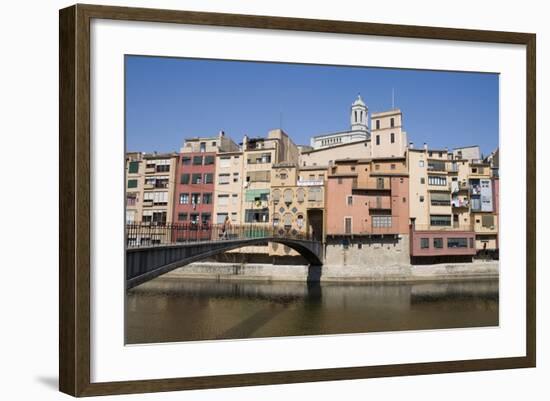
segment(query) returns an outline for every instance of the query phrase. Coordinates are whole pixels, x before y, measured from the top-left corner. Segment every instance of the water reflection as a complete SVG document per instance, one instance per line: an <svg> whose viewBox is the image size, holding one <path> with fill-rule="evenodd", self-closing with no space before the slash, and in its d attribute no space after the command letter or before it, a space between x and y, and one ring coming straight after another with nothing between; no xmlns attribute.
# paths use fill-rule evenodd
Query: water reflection
<svg viewBox="0 0 550 401"><path fill-rule="evenodd" d="M498 280L474 282L415 283L386 284L382 283L352 283L246 282L166 279L161 277L135 288L127 293L126 333L128 343L145 343L221 339L330 334L365 332L490 326L498 326Z"/></svg>

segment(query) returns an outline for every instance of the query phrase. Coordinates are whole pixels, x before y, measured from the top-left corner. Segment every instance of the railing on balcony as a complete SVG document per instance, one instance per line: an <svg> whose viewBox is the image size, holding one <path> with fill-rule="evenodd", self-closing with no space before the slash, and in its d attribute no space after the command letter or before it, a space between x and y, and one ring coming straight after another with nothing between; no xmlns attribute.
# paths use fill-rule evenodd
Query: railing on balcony
<svg viewBox="0 0 550 401"><path fill-rule="evenodd" d="M367 179L359 180L355 178L352 183L352 188L358 190L390 190L391 188L390 179L386 177L370 177Z"/></svg>
<svg viewBox="0 0 550 401"><path fill-rule="evenodd" d="M198 222L176 223L135 222L126 224L126 244L127 248L171 245L189 242L217 241L262 238L275 237L279 237L306 240L313 240L310 233L296 230L282 226L274 226L270 223L260 224L249 224L231 225L203 223Z"/></svg>
<svg viewBox="0 0 550 401"><path fill-rule="evenodd" d="M414 224L413 231L474 231L473 224L462 224L451 222L451 225L441 225L419 224Z"/></svg>

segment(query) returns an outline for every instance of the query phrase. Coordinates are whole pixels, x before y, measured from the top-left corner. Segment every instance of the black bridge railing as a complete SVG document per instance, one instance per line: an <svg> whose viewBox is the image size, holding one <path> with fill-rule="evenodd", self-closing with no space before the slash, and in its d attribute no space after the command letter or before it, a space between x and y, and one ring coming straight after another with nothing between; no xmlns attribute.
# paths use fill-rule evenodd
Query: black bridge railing
<svg viewBox="0 0 550 401"><path fill-rule="evenodd" d="M133 248L169 245L189 242L210 241L217 241L274 237L278 237L294 239L311 240L312 236L307 232L281 226L274 226L270 224L248 224L232 225L200 223L157 223L140 222L126 224L126 248Z"/></svg>

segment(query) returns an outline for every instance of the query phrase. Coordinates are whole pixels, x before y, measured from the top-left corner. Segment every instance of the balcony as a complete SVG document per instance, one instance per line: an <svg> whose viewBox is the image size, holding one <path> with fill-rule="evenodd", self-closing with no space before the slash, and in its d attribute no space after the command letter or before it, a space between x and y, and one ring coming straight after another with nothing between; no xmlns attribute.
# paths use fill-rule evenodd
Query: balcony
<svg viewBox="0 0 550 401"><path fill-rule="evenodd" d="M153 205L153 200L151 199L144 199L143 202L143 207L152 207Z"/></svg>
<svg viewBox="0 0 550 401"><path fill-rule="evenodd" d="M153 184L144 184L144 187L143 185L144 190L148 190L156 188L155 187L155 185Z"/></svg>
<svg viewBox="0 0 550 401"><path fill-rule="evenodd" d="M463 224L451 223L451 225L444 226L424 224L415 224L413 231L421 231L426 232L424 231L435 232L467 232L465 231L474 232L473 224Z"/></svg>
<svg viewBox="0 0 550 401"><path fill-rule="evenodd" d="M356 190L369 191L391 191L391 182L389 177L368 177L367 179L357 180L353 181L352 189Z"/></svg>
<svg viewBox="0 0 550 401"><path fill-rule="evenodd" d="M156 173L156 169L153 165L153 167L146 167L145 170L145 174L152 174Z"/></svg>
<svg viewBox="0 0 550 401"><path fill-rule="evenodd" d="M469 200L467 199L452 199L451 202L451 206L454 208L468 208L470 204Z"/></svg>

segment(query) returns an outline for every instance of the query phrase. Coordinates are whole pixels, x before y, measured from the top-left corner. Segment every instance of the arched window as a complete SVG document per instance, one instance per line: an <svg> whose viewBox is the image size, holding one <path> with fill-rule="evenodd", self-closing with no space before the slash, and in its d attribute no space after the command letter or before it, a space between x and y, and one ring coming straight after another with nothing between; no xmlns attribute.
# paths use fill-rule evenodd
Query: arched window
<svg viewBox="0 0 550 401"><path fill-rule="evenodd" d="M273 220L273 226L276 227L279 225L280 218L279 214L274 213L272 218Z"/></svg>
<svg viewBox="0 0 550 401"><path fill-rule="evenodd" d="M278 203L280 199L280 190L276 189L272 191L272 198L274 203Z"/></svg>
<svg viewBox="0 0 550 401"><path fill-rule="evenodd" d="M292 214L288 213L286 213L283 218L283 222L285 230L286 229L290 229L292 225Z"/></svg>
<svg viewBox="0 0 550 401"><path fill-rule="evenodd" d="M293 191L290 189L286 189L284 192L283 197L284 195L284 201L287 205L288 204L292 203L293 199Z"/></svg>
<svg viewBox="0 0 550 401"><path fill-rule="evenodd" d="M296 193L297 201L301 203L304 202L305 196L305 190L302 188L298 188L296 191Z"/></svg>
<svg viewBox="0 0 550 401"><path fill-rule="evenodd" d="M303 227L304 223L304 219L303 215L299 214L297 217L297 225L300 230Z"/></svg>

